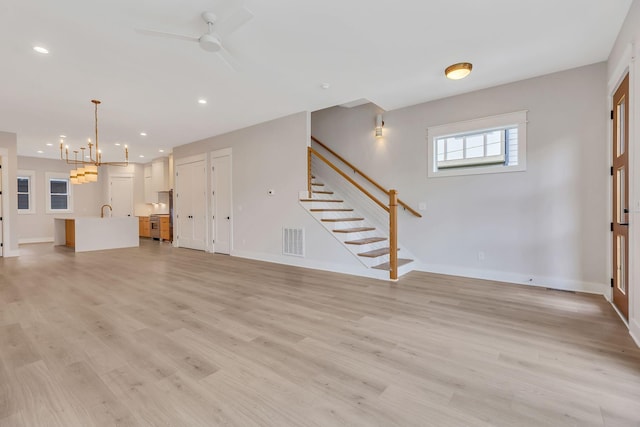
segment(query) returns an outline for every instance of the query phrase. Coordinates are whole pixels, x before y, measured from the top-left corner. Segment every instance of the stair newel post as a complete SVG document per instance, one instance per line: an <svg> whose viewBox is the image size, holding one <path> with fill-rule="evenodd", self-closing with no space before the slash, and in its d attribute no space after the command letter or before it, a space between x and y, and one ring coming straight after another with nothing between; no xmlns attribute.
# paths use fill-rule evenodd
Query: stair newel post
<svg viewBox="0 0 640 427"><path fill-rule="evenodd" d="M390 271L390 279L395 281L398 277L398 255L397 232L397 211L398 201L397 190L391 189L389 192L389 217L390 229L389 233L390 247L389 257Z"/></svg>
<svg viewBox="0 0 640 427"><path fill-rule="evenodd" d="M308 198L312 198L312 148L308 146L307 154L308 177L307 175L308 182Z"/></svg>

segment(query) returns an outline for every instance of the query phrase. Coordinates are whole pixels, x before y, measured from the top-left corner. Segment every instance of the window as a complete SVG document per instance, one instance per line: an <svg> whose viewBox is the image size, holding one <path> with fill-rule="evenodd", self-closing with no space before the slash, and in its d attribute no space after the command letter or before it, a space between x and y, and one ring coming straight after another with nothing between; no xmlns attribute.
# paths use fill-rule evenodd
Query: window
<svg viewBox="0 0 640 427"><path fill-rule="evenodd" d="M34 194L35 172L33 171L19 170L17 178L17 198L18 214L31 214L35 213L35 198Z"/></svg>
<svg viewBox="0 0 640 427"><path fill-rule="evenodd" d="M47 173L46 179L47 193L47 213L69 213L73 212L72 205L72 192L68 174L52 173Z"/></svg>
<svg viewBox="0 0 640 427"><path fill-rule="evenodd" d="M428 156L429 160L428 177L520 171L526 171L526 111L512 113L428 128Z"/></svg>

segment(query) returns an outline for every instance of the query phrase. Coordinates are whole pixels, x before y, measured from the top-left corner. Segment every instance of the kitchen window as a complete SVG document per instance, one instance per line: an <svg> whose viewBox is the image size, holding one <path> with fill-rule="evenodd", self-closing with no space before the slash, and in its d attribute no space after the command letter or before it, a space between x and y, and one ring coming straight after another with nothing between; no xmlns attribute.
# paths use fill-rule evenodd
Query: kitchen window
<svg viewBox="0 0 640 427"><path fill-rule="evenodd" d="M35 197L34 193L35 171L19 170L17 178L17 205L19 214L35 214Z"/></svg>
<svg viewBox="0 0 640 427"><path fill-rule="evenodd" d="M518 112L432 127L427 130L428 140L428 158L429 164L428 177L464 175L520 171L526 170L526 111Z"/></svg>
<svg viewBox="0 0 640 427"><path fill-rule="evenodd" d="M52 173L46 173L47 199L47 213L69 213L73 212L72 195L72 191L68 174Z"/></svg>

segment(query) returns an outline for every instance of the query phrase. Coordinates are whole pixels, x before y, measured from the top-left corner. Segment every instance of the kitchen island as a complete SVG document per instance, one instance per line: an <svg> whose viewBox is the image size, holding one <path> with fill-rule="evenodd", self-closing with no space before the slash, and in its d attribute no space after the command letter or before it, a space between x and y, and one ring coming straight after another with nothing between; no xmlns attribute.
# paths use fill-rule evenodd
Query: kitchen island
<svg viewBox="0 0 640 427"><path fill-rule="evenodd" d="M109 217L105 218L95 217L68 217L66 218L54 218L54 245L65 245L74 248L76 252L81 252L110 249L134 247L139 247L138 226L138 217Z"/></svg>

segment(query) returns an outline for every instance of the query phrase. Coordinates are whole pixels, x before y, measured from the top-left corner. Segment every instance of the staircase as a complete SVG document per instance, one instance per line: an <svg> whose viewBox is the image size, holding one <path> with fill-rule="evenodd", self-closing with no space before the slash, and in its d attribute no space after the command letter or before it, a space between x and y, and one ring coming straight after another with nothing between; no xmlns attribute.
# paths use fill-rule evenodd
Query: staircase
<svg viewBox="0 0 640 427"><path fill-rule="evenodd" d="M340 195L319 179L312 175L311 185L311 198L308 191L301 192L300 204L329 232L367 268L384 271L392 272L392 266L390 254L391 249L388 223L385 228L375 221L369 220L351 205ZM411 271L413 262L405 248L397 247L398 255L396 271L396 278Z"/></svg>

